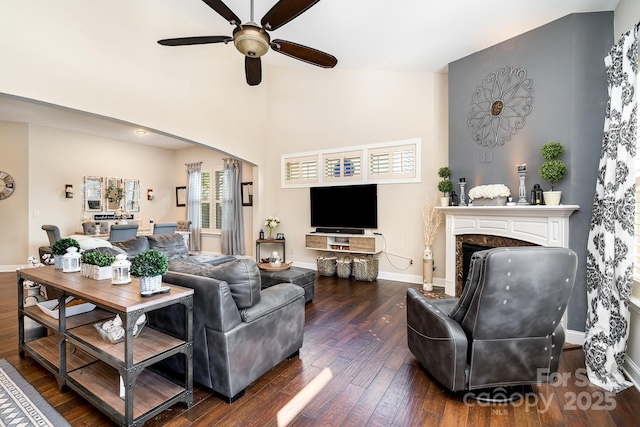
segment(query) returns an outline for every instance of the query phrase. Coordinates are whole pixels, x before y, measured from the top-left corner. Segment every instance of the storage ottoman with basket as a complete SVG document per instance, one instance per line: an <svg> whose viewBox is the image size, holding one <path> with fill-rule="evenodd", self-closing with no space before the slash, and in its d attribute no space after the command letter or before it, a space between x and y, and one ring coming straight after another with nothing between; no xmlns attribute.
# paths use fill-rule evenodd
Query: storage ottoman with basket
<svg viewBox="0 0 640 427"><path fill-rule="evenodd" d="M260 270L261 280L261 288L265 289L280 283L292 283L303 288L305 292L305 303L309 303L315 297L315 288L316 274L315 270L292 266L288 269L279 271Z"/></svg>

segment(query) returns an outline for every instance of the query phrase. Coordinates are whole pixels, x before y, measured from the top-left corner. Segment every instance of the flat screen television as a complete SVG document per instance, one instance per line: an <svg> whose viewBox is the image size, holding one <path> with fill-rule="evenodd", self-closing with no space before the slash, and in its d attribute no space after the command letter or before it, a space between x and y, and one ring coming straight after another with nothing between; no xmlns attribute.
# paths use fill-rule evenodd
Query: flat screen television
<svg viewBox="0 0 640 427"><path fill-rule="evenodd" d="M311 227L348 228L377 228L377 184L367 184L365 185L356 185L324 187L310 187Z"/></svg>

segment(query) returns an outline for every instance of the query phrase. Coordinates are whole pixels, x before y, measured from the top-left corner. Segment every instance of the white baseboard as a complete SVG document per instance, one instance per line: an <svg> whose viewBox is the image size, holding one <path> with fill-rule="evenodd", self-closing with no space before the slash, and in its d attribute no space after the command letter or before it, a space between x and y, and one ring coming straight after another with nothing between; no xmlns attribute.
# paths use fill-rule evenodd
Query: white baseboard
<svg viewBox="0 0 640 427"><path fill-rule="evenodd" d="M640 390L640 369L633 360L626 356L624 361L623 370L626 375L629 379L634 385L636 389Z"/></svg>
<svg viewBox="0 0 640 427"><path fill-rule="evenodd" d="M390 280L408 283L421 284L423 279L421 275L411 275L398 273L386 272L379 272L378 277L379 279ZM317 271L317 264L313 263L309 263L299 262L295 261L295 266L315 270ZM439 287L445 287L444 278L434 278L434 286Z"/></svg>
<svg viewBox="0 0 640 427"><path fill-rule="evenodd" d="M570 344L574 344L582 346L584 345L585 337L585 332L578 331L566 329L565 332L565 342Z"/></svg>
<svg viewBox="0 0 640 427"><path fill-rule="evenodd" d="M14 272L18 269L26 268L29 266L27 265L0 265L0 272Z"/></svg>

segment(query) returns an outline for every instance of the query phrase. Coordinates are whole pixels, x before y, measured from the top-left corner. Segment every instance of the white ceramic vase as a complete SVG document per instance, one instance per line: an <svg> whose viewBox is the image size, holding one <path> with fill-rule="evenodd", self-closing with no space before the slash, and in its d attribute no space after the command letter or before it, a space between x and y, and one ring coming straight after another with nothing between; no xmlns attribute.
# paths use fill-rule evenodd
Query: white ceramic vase
<svg viewBox="0 0 640 427"><path fill-rule="evenodd" d="M449 197L441 197L440 200L440 205L443 206L449 206Z"/></svg>
<svg viewBox="0 0 640 427"><path fill-rule="evenodd" d="M560 204L561 196L562 191L547 191L543 193L545 205L554 206L556 206Z"/></svg>

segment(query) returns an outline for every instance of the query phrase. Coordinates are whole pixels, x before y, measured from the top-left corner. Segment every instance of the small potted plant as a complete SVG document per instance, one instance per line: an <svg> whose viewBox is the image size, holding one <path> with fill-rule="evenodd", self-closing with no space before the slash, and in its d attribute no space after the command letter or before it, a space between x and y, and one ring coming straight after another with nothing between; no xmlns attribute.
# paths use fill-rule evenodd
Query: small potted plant
<svg viewBox="0 0 640 427"><path fill-rule="evenodd" d="M166 255L154 249L149 249L136 255L131 262L130 270L130 274L140 279L141 294L152 294L160 290L162 281L162 275L168 271L169 261Z"/></svg>
<svg viewBox="0 0 640 427"><path fill-rule="evenodd" d="M115 256L108 253L102 253L94 251L86 252L81 256L81 275L96 280L111 279L111 264L116 260Z"/></svg>
<svg viewBox="0 0 640 427"><path fill-rule="evenodd" d="M453 185L450 180L451 172L449 167L441 167L438 171L438 175L441 179L438 185L438 190L443 193L443 197L440 198L440 202L441 206L449 206L449 199L448 194L453 190Z"/></svg>
<svg viewBox="0 0 640 427"><path fill-rule="evenodd" d="M63 256L67 253L67 249L71 247L77 248L78 253L81 249L77 240L70 238L62 238L54 243L51 247L51 250L54 257L54 264L56 269L62 269L62 262Z"/></svg>
<svg viewBox="0 0 640 427"><path fill-rule="evenodd" d="M565 149L562 143L558 142L548 142L542 146L540 152L542 156L546 161L542 164L539 170L540 176L545 180L551 183L551 191L543 192L545 204L550 205L557 205L560 203L561 195L561 191L554 191L554 183L563 178L567 171L566 165L560 160L558 158L564 154Z"/></svg>

